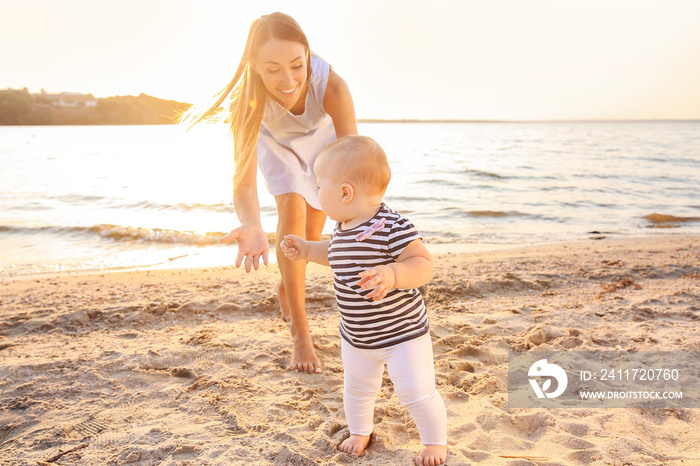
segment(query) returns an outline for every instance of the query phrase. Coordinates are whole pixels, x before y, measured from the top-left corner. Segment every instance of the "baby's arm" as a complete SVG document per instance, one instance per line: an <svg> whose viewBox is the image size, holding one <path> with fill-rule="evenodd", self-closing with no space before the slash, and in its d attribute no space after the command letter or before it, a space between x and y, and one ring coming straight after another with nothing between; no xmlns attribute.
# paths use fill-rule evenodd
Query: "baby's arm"
<svg viewBox="0 0 700 466"><path fill-rule="evenodd" d="M281 243L281 248L285 256L292 260L306 260L317 263L321 265L329 266L328 253L329 241L307 241L295 235L286 235L284 240Z"/></svg>
<svg viewBox="0 0 700 466"><path fill-rule="evenodd" d="M420 239L416 239L409 244L398 257L396 261L390 264L378 266L360 273L361 280L359 284L363 290L371 288L376 288L365 297L372 298L376 301L383 299L390 290L395 288L406 289L418 288L426 283L431 279L433 272L433 262L428 250Z"/></svg>

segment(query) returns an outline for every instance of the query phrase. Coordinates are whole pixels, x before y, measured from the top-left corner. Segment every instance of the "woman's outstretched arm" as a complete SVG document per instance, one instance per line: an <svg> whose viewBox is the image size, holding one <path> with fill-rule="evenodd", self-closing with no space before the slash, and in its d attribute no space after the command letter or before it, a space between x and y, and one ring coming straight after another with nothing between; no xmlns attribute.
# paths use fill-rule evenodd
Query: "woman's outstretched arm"
<svg viewBox="0 0 700 466"><path fill-rule="evenodd" d="M226 243L236 240L238 247L238 252L235 262L237 269L244 262L246 272L259 268L261 257L265 265L268 265L269 247L268 240L261 225L259 200L257 190L257 154L254 153L243 174L234 188L234 208L242 226L233 230L219 241Z"/></svg>

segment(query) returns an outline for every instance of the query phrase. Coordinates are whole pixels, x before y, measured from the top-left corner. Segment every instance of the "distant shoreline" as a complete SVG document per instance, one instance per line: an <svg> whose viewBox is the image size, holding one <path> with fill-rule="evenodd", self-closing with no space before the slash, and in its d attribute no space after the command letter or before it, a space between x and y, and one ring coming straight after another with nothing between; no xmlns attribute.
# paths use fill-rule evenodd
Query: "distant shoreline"
<svg viewBox="0 0 700 466"><path fill-rule="evenodd" d="M144 94L137 96L118 96L103 98L96 98L91 94L68 93L52 94L43 91L39 94L32 94L25 88L21 90L8 89L0 90L0 126L43 126L88 125L152 125L176 123L183 112L190 108L190 104L169 100L161 99Z"/></svg>
<svg viewBox="0 0 700 466"><path fill-rule="evenodd" d="M193 104L158 98L144 94L136 96L116 96L96 99L92 94L84 94L64 92L59 94L42 92L38 94L29 93L28 89L8 89L0 90L0 126L121 125L150 125L177 124L179 117ZM530 123L690 123L700 122L700 119L554 119L511 119L449 118L358 118L358 123L437 123L441 124Z"/></svg>

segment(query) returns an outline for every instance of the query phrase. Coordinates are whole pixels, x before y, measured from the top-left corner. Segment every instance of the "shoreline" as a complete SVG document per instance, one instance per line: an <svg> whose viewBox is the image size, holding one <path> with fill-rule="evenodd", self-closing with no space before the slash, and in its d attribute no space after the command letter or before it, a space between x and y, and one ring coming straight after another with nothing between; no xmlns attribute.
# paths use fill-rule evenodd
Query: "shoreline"
<svg viewBox="0 0 700 466"><path fill-rule="evenodd" d="M202 268L15 276L0 283L0 457L9 465L36 463L73 448L55 464L204 464L356 464L409 464L421 444L414 424L385 379L375 407L376 441L366 455L353 460L334 448L348 433L342 408L342 369L332 275L329 269L310 263L307 275L307 312L314 344L323 364L323 375L290 373L291 344L288 327L280 318L273 286L280 275L276 264L248 274L231 266ZM532 457L546 458L549 465L694 463L700 460L700 408L514 409L507 408L507 350L545 350L700 351L700 235L658 235L529 245L497 250L457 251L449 247L433 252L435 275L425 288L434 349L437 386L448 408L448 464L524 465Z"/></svg>
<svg viewBox="0 0 700 466"><path fill-rule="evenodd" d="M599 242L612 245L634 241L645 243L653 243L676 238L692 238L700 236L689 233L652 233L636 235L625 235L590 232L590 236L586 239L551 241L538 241L518 243L479 243L443 241L435 242L425 241L426 246L431 254L439 256L459 254L466 255L486 253L490 252L547 249L551 248L558 249L563 246L570 245L580 247L590 243ZM179 258L187 261L202 253L175 258L169 265L163 262L149 265L114 267L101 269L79 269L60 271L52 271L8 274L4 276L0 270L0 284L5 282L25 279L29 280L73 275L78 276L137 272L146 271L196 271L206 269L235 269L232 263L236 256L228 250L226 256L230 258L230 263L221 257L214 261L210 258L206 259L204 265L192 265L186 266L176 262ZM270 242L269 266L260 265L260 269L276 266L276 259L274 251L274 243ZM328 239L331 235L322 235L322 239Z"/></svg>

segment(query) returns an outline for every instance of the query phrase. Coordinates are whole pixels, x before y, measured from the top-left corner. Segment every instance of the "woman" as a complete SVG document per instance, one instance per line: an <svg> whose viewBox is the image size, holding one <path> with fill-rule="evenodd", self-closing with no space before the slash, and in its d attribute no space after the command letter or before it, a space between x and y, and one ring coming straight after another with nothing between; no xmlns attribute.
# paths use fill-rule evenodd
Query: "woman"
<svg viewBox="0 0 700 466"><path fill-rule="evenodd" d="M275 199L278 213L277 238L293 234L309 240L318 240L326 219L318 200L318 190L313 168L316 157L327 144L342 136L358 133L352 97L346 84L323 59L311 53L306 36L293 18L281 13L272 13L253 21L240 63L234 77L222 92L215 97L215 103L202 109L193 109L184 116L184 121L194 125L214 112L231 93L230 120L235 152L234 206L241 225L220 240L225 243L236 240L239 252L234 264L237 268L244 262L246 271L257 270L261 259L267 265L269 250L268 240L261 226L256 177L259 165L268 189ZM305 261L294 262L284 256L277 241L277 255L281 276L276 288L283 318L290 319L294 350L291 369L321 373L321 363L314 350L305 311Z"/></svg>

